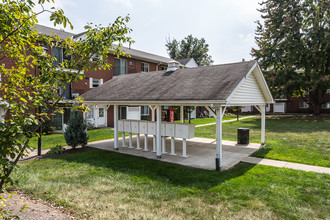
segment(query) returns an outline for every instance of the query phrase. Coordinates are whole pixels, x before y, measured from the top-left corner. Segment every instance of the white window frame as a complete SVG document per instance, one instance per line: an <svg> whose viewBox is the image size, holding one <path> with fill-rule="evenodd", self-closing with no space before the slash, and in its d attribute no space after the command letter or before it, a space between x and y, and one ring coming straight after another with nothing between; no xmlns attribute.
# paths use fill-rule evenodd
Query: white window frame
<svg viewBox="0 0 330 220"><path fill-rule="evenodd" d="M120 75L124 75L128 73L128 69L127 60L125 59L119 58L115 58L115 60L120 60L120 64L119 68L120 72L119 70L120 73L118 74ZM126 69L125 67L125 71L123 74L122 69L122 63L123 63L127 64L125 65ZM115 70L116 72L116 64L113 66L115 66L114 69L114 76L117 76L118 76L118 75L116 75Z"/></svg>
<svg viewBox="0 0 330 220"><path fill-rule="evenodd" d="M301 109L305 109L309 108L309 105L305 102L299 102L299 108Z"/></svg>
<svg viewBox="0 0 330 220"><path fill-rule="evenodd" d="M330 102L325 102L327 103L322 104L322 109L330 109Z"/></svg>
<svg viewBox="0 0 330 220"><path fill-rule="evenodd" d="M148 117L149 113L149 106L141 106L141 116L142 115L146 116L147 115ZM147 108L147 113L145 113L145 111ZM144 110L143 112L142 110L143 108Z"/></svg>
<svg viewBox="0 0 330 220"><path fill-rule="evenodd" d="M93 77L89 78L89 87L91 88L95 88L103 84L103 79L101 78L102 79L92 78ZM98 85L96 86L94 86L94 80L98 80Z"/></svg>
<svg viewBox="0 0 330 220"><path fill-rule="evenodd" d="M87 113L86 115L87 119L94 119L94 108L90 108L90 109Z"/></svg>
<svg viewBox="0 0 330 220"><path fill-rule="evenodd" d="M103 57L101 56L96 53L95 53L93 54L92 55L90 59L90 61L95 62Z"/></svg>
<svg viewBox="0 0 330 220"><path fill-rule="evenodd" d="M149 72L150 68L150 67L149 63L147 63L141 62L141 72Z"/></svg>

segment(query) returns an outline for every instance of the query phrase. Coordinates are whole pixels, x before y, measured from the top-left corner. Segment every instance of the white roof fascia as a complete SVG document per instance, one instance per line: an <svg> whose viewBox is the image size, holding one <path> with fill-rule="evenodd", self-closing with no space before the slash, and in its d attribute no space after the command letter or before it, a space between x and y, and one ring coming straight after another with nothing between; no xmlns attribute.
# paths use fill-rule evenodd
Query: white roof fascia
<svg viewBox="0 0 330 220"><path fill-rule="evenodd" d="M258 64L257 67L259 71L259 75L260 75L259 77L261 78L263 83L261 85L262 92L264 89L268 92L265 93L267 94L269 99L271 100L269 101L266 100L267 103L275 103L275 102L269 89L266 81L263 75L260 67L258 63L256 64ZM257 79L258 81L258 77L256 77ZM265 88L262 88L263 87Z"/></svg>
<svg viewBox="0 0 330 220"><path fill-rule="evenodd" d="M84 104L88 105L88 104L92 105L99 104L121 105L137 105L141 106L146 105L154 105L173 106L182 106L180 105L189 106L203 106L207 105L211 106L216 105L221 105L225 104L225 101L223 100L184 100L180 101L84 101Z"/></svg>

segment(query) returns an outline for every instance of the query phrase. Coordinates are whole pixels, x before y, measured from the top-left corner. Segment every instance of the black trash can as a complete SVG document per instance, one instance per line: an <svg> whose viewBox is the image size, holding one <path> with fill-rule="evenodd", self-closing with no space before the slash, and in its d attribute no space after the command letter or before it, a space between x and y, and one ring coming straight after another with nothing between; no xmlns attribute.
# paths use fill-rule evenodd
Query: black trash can
<svg viewBox="0 0 330 220"><path fill-rule="evenodd" d="M238 144L249 144L249 128L238 128L237 133Z"/></svg>

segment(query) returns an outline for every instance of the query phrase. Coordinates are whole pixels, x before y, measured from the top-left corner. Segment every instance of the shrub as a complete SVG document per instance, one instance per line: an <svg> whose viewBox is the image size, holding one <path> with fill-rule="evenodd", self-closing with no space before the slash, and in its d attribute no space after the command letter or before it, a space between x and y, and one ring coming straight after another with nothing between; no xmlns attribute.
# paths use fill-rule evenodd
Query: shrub
<svg viewBox="0 0 330 220"><path fill-rule="evenodd" d="M74 150L76 146L80 145L83 147L87 145L88 138L87 133L87 124L83 119L79 112L75 111L72 111L68 123L68 125L64 132L64 136L67 144L73 148Z"/></svg>
<svg viewBox="0 0 330 220"><path fill-rule="evenodd" d="M61 145L57 145L54 147L50 148L50 150L45 154L51 154L49 155L57 154L61 154L65 151L65 147L64 149Z"/></svg>

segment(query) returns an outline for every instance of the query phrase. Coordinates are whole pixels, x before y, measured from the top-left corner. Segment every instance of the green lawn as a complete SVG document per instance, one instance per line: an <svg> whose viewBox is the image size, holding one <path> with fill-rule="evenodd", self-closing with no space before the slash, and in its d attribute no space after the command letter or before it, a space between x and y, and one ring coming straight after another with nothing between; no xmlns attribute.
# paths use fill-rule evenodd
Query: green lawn
<svg viewBox="0 0 330 220"><path fill-rule="evenodd" d="M63 134L52 134L50 135L46 135L42 136L42 149L47 149L55 146L58 144L62 146L67 146ZM89 142L100 140L109 139L114 138L114 131L110 129L96 129L94 130L90 130L87 132L89 137ZM30 144L33 148L37 148L38 144L36 136L30 140ZM119 132L119 135L121 135L121 132Z"/></svg>
<svg viewBox="0 0 330 220"><path fill-rule="evenodd" d="M330 117L312 117L299 115L295 116L281 115L283 116L267 116L266 123L266 146L255 153L254 156L271 159L281 160L300 163L330 167ZM228 140L237 140L237 127L245 127L250 128L250 142L260 143L260 117L242 120L238 122L223 123L223 139ZM215 138L215 134L216 128L214 124L210 126L196 128L195 136L200 137Z"/></svg>
<svg viewBox="0 0 330 220"><path fill-rule="evenodd" d="M242 163L231 170L223 172L210 171L191 168L112 152L97 151L86 152L68 155L60 158L21 162L19 168L14 171L14 178L18 180L17 185L23 192L28 193L37 198L47 200L57 206L63 206L66 210L74 213L77 218L84 219L221 219L330 219L330 205L330 175L257 165L257 166Z"/></svg>

